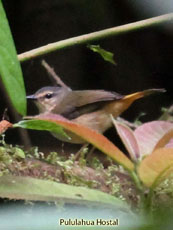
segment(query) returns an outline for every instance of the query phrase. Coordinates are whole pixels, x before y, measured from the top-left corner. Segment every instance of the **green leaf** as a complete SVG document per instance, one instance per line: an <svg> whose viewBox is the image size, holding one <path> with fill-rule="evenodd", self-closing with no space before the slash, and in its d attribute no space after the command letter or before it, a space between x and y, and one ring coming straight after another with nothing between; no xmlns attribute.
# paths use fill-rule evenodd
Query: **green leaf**
<svg viewBox="0 0 173 230"><path fill-rule="evenodd" d="M61 183L45 180L38 179L27 177L15 176L9 175L5 175L0 177L0 197L2 198L17 199L37 201L61 201L65 203L75 203L86 204L90 202L94 202L96 204L100 204L115 205L121 208L128 208L127 204L121 200L108 194L104 193L100 191L83 187L69 185Z"/></svg>
<svg viewBox="0 0 173 230"><path fill-rule="evenodd" d="M173 148L159 148L153 152L148 156L143 159L138 168L138 174L142 182L148 187L153 187L153 188L164 178L167 173L168 172L172 171L173 161Z"/></svg>
<svg viewBox="0 0 173 230"><path fill-rule="evenodd" d="M0 76L4 85L5 88L15 109L17 110L19 114L24 115L26 114L26 97L24 83L21 68L18 60L16 51L12 36L10 30L8 22L2 5L2 2L0 0Z"/></svg>
<svg viewBox="0 0 173 230"><path fill-rule="evenodd" d="M104 60L109 62L115 65L116 65L116 62L114 60L114 54L110 52L105 50L106 49L101 48L100 45L88 45L87 47L93 51L100 54Z"/></svg>
<svg viewBox="0 0 173 230"><path fill-rule="evenodd" d="M62 127L61 126L54 123L55 122L40 120L24 120L22 121L21 121L13 125L13 127L18 127L27 129L38 130L43 130L52 132L60 135L65 138L69 140L70 138L64 131Z"/></svg>
<svg viewBox="0 0 173 230"><path fill-rule="evenodd" d="M29 117L34 120L24 121L24 124L26 124L31 121L33 122L38 120L45 122L45 121L52 122L52 126L54 127L59 126L63 127L69 136L73 138L82 140L82 142L75 142L78 143L86 143L86 142L90 143L101 151L106 154L124 167L129 171L132 172L134 169L134 165L130 159L117 147L105 137L94 130L91 129L85 126L68 120L57 114L45 113L46 114L41 114L37 116ZM19 125L18 124L23 123L23 121L21 121L14 127L22 127Z"/></svg>

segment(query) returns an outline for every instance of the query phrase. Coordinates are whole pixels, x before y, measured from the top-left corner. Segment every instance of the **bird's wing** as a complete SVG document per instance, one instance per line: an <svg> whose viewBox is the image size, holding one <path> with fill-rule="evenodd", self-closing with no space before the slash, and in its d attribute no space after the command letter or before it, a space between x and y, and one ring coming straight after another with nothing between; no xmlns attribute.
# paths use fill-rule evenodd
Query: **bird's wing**
<svg viewBox="0 0 173 230"><path fill-rule="evenodd" d="M73 93L75 93L76 100L75 107L80 107L85 105L94 103L98 102L109 101L117 99L117 100L122 98L125 97L119 94L114 92L110 92L102 90L84 90L82 91L73 91Z"/></svg>
<svg viewBox="0 0 173 230"><path fill-rule="evenodd" d="M63 102L64 104L68 104L68 108L66 105L66 109L63 111L62 115L69 119L73 119L81 115L86 113L93 112L103 107L106 102L107 101L118 100L124 97L124 96L118 94L113 92L110 92L102 90L83 90L81 91L73 91L71 95L71 92L70 92ZM73 101L72 99L73 97Z"/></svg>

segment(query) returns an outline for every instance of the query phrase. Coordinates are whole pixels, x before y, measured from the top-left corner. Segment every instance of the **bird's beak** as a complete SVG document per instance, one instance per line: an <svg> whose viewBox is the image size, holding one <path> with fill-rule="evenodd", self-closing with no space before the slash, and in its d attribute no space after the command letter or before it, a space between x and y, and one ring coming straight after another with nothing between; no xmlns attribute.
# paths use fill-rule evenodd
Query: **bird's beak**
<svg viewBox="0 0 173 230"><path fill-rule="evenodd" d="M34 94L33 95L29 95L26 97L27 99L36 100L37 99Z"/></svg>

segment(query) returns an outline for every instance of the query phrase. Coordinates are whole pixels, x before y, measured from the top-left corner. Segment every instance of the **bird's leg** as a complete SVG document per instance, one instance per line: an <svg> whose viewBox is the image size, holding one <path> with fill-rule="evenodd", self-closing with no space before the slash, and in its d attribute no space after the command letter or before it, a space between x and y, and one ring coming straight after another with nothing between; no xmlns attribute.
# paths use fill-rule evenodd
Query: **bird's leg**
<svg viewBox="0 0 173 230"><path fill-rule="evenodd" d="M77 161L81 155L85 150L88 146L89 144L90 143L87 143L83 144L83 146L78 150L80 151L76 151L78 152L74 155L74 161Z"/></svg>
<svg viewBox="0 0 173 230"><path fill-rule="evenodd" d="M93 145L88 153L86 159L87 157L87 161L90 159L95 149L95 147Z"/></svg>

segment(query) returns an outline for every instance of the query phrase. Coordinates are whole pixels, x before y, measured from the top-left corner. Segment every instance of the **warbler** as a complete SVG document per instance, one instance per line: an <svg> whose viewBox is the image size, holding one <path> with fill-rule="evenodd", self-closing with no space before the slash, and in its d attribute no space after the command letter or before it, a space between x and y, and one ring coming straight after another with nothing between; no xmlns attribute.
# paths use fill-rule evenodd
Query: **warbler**
<svg viewBox="0 0 173 230"><path fill-rule="evenodd" d="M74 122L88 127L100 133L103 133L112 126L111 114L115 118L119 116L122 113L136 100L154 93L161 92L165 92L165 89L149 89L131 94L127 95L121 95L115 92L111 92L103 90L78 90L74 91L70 88L66 87L55 87L50 86L41 88L32 95L27 96L27 99L32 99L36 104L38 108L40 113L49 113L58 114ZM83 143L82 139L72 134L70 140L60 136L56 135L57 138L61 140L73 143Z"/></svg>

